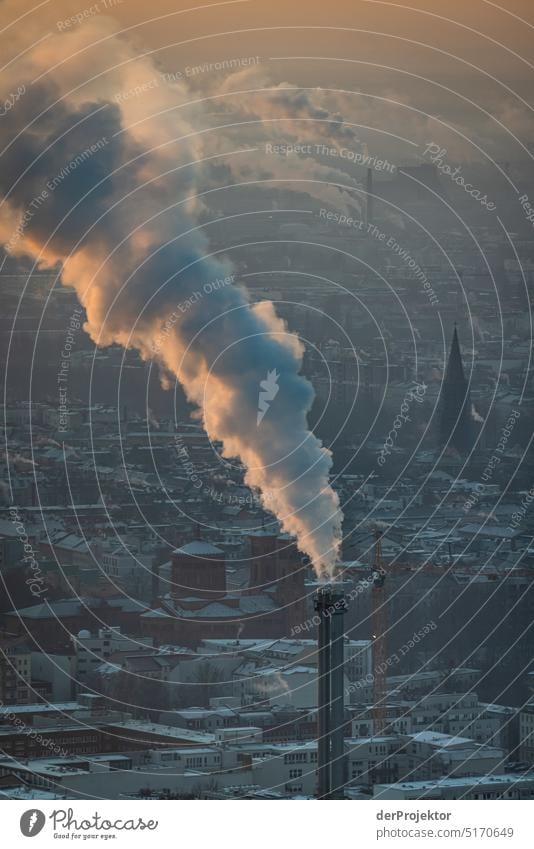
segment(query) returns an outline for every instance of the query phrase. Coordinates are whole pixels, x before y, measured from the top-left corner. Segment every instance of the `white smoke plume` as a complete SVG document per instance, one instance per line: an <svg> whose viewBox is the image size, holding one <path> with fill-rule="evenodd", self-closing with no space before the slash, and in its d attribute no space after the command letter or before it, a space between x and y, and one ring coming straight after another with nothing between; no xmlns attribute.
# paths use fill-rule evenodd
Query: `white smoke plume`
<svg viewBox="0 0 534 849"><path fill-rule="evenodd" d="M240 138L246 137L247 127L254 115L261 123L263 144L281 147L294 140L305 147L304 156L297 155L281 156L275 170L285 176L292 175L295 179L312 180L304 191L323 202L327 201L344 210L355 209L361 214L364 206L362 202L363 188L356 175L352 177L340 166L348 160L339 157L343 149L362 155L368 152L366 146L359 138L357 128L344 120L336 105L336 96L328 96L319 88L306 90L286 82L273 83L262 67L252 66L225 77L215 90L220 97L215 103L223 116L229 109L234 117L238 116L237 129ZM338 187L333 191L313 184L320 178ZM258 129L253 121L251 131L257 139ZM325 156L332 164L325 165Z"/></svg>
<svg viewBox="0 0 534 849"><path fill-rule="evenodd" d="M45 445L53 447L62 448L61 444L55 440L49 437L42 436L38 436L34 441L36 445Z"/></svg>
<svg viewBox="0 0 534 849"><path fill-rule="evenodd" d="M484 423L484 419L478 412L473 402L471 405L471 417L473 421L477 423L482 424Z"/></svg>
<svg viewBox="0 0 534 849"><path fill-rule="evenodd" d="M486 334L486 331L482 327L480 320L477 316L472 315L471 320L472 326L477 335L477 337L480 341L484 342Z"/></svg>
<svg viewBox="0 0 534 849"><path fill-rule="evenodd" d="M258 696L268 695L271 699L277 696L284 696L290 692L290 688L288 683L284 678L281 671L268 671L263 674L260 669L257 676L254 687Z"/></svg>
<svg viewBox="0 0 534 849"><path fill-rule="evenodd" d="M1 451L0 456L8 466L12 466L16 469L21 470L27 468L35 468L38 464L30 458L27 458L17 452L9 451L11 452Z"/></svg>
<svg viewBox="0 0 534 849"><path fill-rule="evenodd" d="M365 526L373 530L373 531L377 531L381 532L381 535L385 534L390 529L391 525L383 520L374 519L371 521L367 522Z"/></svg>
<svg viewBox="0 0 534 849"><path fill-rule="evenodd" d="M98 345L118 344L138 350L144 359L157 358L169 381L176 377L197 407L209 437L222 442L225 457L240 457L247 469L246 483L268 494L268 508L276 514L284 530L296 536L300 549L311 557L318 574L332 575L339 550L341 517L338 497L329 484L332 456L308 429L306 417L314 399L311 385L299 374L303 348L277 316L272 303L251 304L245 291L234 282L232 265L220 254L211 254L207 239L197 224L202 203L196 195L217 184L221 174L208 157L227 153L215 161L236 175L242 155L220 141L210 149L209 134L196 132L200 106L182 108L191 98L185 84L152 88L149 101L131 93L158 73L152 62L115 34L113 23L102 16L72 32L49 36L9 66L2 79L6 92L24 84L26 92L0 127L1 170L0 238L13 256L32 256L40 268L60 268L62 284L73 288L86 312L85 330ZM279 390L261 424L257 425L258 393L266 372L277 371ZM344 204L343 192L331 186L326 190ZM248 170L255 160L242 156Z"/></svg>
<svg viewBox="0 0 534 849"><path fill-rule="evenodd" d="M147 409L147 421L154 429L159 430L160 428L160 424L152 409L149 406Z"/></svg>
<svg viewBox="0 0 534 849"><path fill-rule="evenodd" d="M336 105L336 95L328 94L319 88L304 90L288 82L273 83L262 67L251 66L227 77L219 87L219 92L225 96L220 102L222 107L228 107L249 117L253 114L265 121L270 133L279 135L282 139L288 135L309 141L314 147L323 141L330 149L340 145L348 146L356 152L366 153L365 144L359 139L357 128L350 123L345 121L341 113L327 104L328 99Z"/></svg>

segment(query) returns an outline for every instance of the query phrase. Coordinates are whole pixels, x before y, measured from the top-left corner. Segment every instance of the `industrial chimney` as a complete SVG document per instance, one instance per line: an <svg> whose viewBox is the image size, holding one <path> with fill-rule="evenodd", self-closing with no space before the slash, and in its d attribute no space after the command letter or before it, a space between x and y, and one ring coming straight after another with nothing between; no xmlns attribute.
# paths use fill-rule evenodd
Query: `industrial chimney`
<svg viewBox="0 0 534 849"><path fill-rule="evenodd" d="M343 616L347 605L343 594L335 591L329 587L324 587L318 591L314 601L315 609L319 616L318 663L318 799L344 798L343 788L345 783L344 756L344 642Z"/></svg>
<svg viewBox="0 0 534 849"><path fill-rule="evenodd" d="M365 214L366 224L368 228L373 224L373 177L372 168L367 168L367 180L366 195Z"/></svg>

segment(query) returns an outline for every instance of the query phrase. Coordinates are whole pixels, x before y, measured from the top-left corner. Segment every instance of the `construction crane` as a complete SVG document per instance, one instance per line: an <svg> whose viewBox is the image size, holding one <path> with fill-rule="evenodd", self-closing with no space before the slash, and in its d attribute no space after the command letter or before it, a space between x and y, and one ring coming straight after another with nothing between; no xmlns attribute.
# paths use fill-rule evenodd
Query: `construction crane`
<svg viewBox="0 0 534 849"><path fill-rule="evenodd" d="M388 529L375 527L374 532L375 540L374 544L371 570L372 576L371 599L372 653L373 675L372 715L374 735L384 733L387 723L387 684L386 671L388 667L386 634L388 629L388 613L387 609L388 591L386 581L387 575L382 554L382 538ZM442 570L431 572L436 568L426 562L425 571L435 574L443 574ZM413 571L414 567L404 563L400 568ZM398 562L395 572L399 570Z"/></svg>
<svg viewBox="0 0 534 849"><path fill-rule="evenodd" d="M372 580L371 593L372 663L373 686L372 703L372 717L374 734L382 734L387 724L387 706L386 702L387 686L386 674L387 664L387 656L386 633L388 628L386 571L382 554L382 538L387 531L387 527L378 527L373 528L374 542L371 569Z"/></svg>
<svg viewBox="0 0 534 849"><path fill-rule="evenodd" d="M375 735L382 733L386 725L386 640L387 620L386 603L387 599L386 574L383 562L381 540L382 532L375 528L375 539L372 569L372 579L373 583L371 592L372 604L372 636L373 688L373 707L372 711L373 729Z"/></svg>

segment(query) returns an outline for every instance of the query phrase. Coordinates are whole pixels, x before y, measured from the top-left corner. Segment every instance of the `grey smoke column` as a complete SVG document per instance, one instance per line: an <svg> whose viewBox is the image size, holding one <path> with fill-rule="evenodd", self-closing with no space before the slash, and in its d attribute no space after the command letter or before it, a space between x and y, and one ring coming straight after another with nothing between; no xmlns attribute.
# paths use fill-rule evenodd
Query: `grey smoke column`
<svg viewBox="0 0 534 849"><path fill-rule="evenodd" d="M343 595L328 586L319 590L313 603L320 619L318 646L318 699L319 703L318 722L318 799L344 798L343 788L345 783L344 754L344 638L343 617L346 607L346 602Z"/></svg>

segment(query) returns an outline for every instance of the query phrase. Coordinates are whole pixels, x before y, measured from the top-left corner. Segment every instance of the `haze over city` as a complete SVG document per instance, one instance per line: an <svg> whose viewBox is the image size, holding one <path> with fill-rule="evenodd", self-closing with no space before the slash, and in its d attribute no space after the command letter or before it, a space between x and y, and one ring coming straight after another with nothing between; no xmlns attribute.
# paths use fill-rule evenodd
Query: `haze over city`
<svg viewBox="0 0 534 849"><path fill-rule="evenodd" d="M450 832L433 836L468 839L444 803L534 799L533 577L534 573L534 372L531 359L534 268L533 10L526 0L399 4L378 0L311 1L304 5L244 0L205 4L103 0L84 6L68 0L5 0L0 6L3 67L0 102L0 341L3 383L0 506L0 797L13 809L14 837L99 835L101 811L85 826L65 800L124 803L135 830L162 831L159 801L354 800L365 818L399 803L431 800ZM500 815L487 835L523 847L520 822ZM429 834L391 834L381 821L369 839L434 837Z"/></svg>

